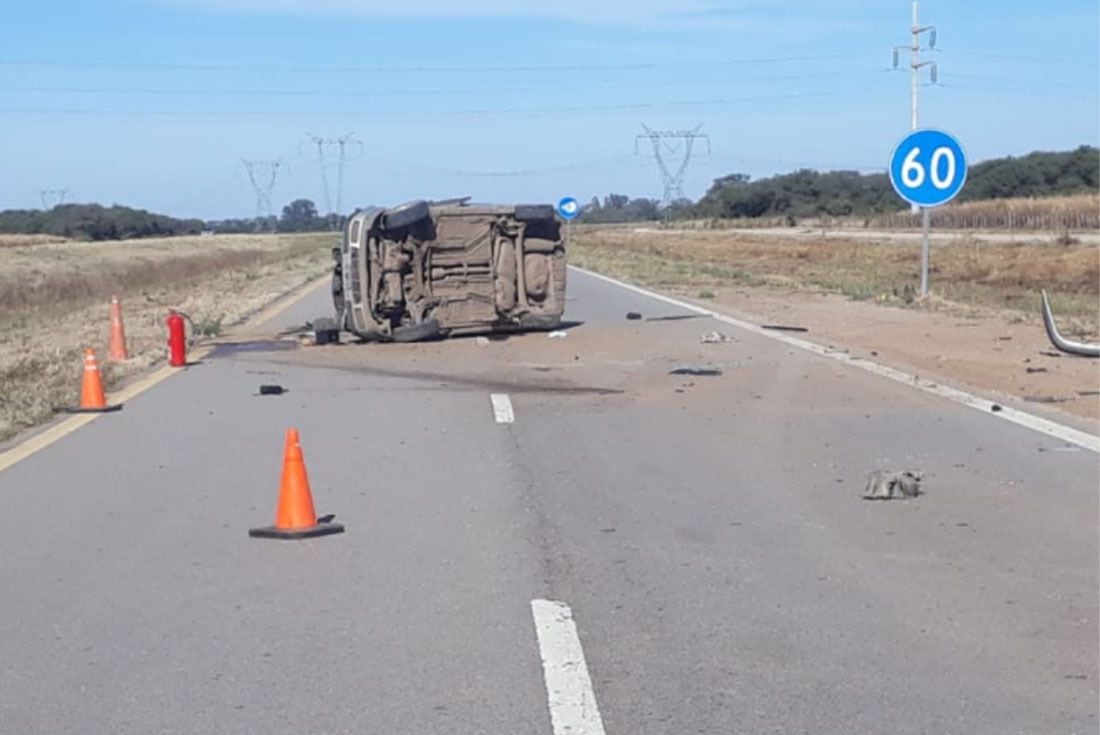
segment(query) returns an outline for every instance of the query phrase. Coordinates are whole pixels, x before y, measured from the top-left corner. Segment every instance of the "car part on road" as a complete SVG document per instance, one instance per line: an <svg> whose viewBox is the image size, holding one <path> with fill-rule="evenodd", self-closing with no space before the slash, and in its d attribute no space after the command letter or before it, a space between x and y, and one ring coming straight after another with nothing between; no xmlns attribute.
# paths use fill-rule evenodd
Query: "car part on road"
<svg viewBox="0 0 1100 735"><path fill-rule="evenodd" d="M341 533L345 530L341 524L323 523L316 517L298 430L293 428L286 431L283 464L275 522L274 526L249 529L249 536L257 538L288 539L302 539Z"/></svg>
<svg viewBox="0 0 1100 735"><path fill-rule="evenodd" d="M1023 400L1028 403L1047 404L1056 404L1069 402L1074 399L1052 396L1024 396Z"/></svg>
<svg viewBox="0 0 1100 735"><path fill-rule="evenodd" d="M715 331L704 334L700 339L701 344L715 344L726 343L734 341L731 337L716 331Z"/></svg>
<svg viewBox="0 0 1100 735"><path fill-rule="evenodd" d="M920 485L923 478L923 473L917 470L890 471L876 470L870 474L864 493L862 497L869 500L888 500L898 498L913 498L923 494Z"/></svg>
<svg viewBox="0 0 1100 735"><path fill-rule="evenodd" d="M672 315L646 318L645 321L650 322L679 321L706 318L704 315L694 314L687 314L685 315Z"/></svg>
<svg viewBox="0 0 1100 735"><path fill-rule="evenodd" d="M259 386L259 395L263 396L274 395L282 395L287 391L283 386L275 384L264 384Z"/></svg>
<svg viewBox="0 0 1100 735"><path fill-rule="evenodd" d="M430 204L419 200L391 209L359 210L348 219L334 267L333 294L336 326L367 341L402 342L460 335L558 328L565 308L566 252L552 207L541 205L494 206L470 205L461 200Z"/></svg>
<svg viewBox="0 0 1100 735"><path fill-rule="evenodd" d="M723 370L715 368L692 366L682 366L669 371L669 375L682 376L714 377L723 375Z"/></svg>
<svg viewBox="0 0 1100 735"><path fill-rule="evenodd" d="M1042 308L1044 325L1049 338L1053 345L1059 350L1068 354L1095 358L1100 356L1100 344L1090 344L1068 340L1062 337L1058 331L1055 324L1046 291L1042 290Z"/></svg>
<svg viewBox="0 0 1100 735"><path fill-rule="evenodd" d="M799 326L775 325L762 325L761 328L767 330L791 332L804 333L810 332L808 328Z"/></svg>
<svg viewBox="0 0 1100 735"><path fill-rule="evenodd" d="M320 345L339 344L339 336L340 332L335 319L328 317L320 317L315 319L312 324L314 335L314 341L316 345Z"/></svg>
<svg viewBox="0 0 1100 735"><path fill-rule="evenodd" d="M636 321L642 319L642 315L637 312L629 312L625 315L627 320Z"/></svg>

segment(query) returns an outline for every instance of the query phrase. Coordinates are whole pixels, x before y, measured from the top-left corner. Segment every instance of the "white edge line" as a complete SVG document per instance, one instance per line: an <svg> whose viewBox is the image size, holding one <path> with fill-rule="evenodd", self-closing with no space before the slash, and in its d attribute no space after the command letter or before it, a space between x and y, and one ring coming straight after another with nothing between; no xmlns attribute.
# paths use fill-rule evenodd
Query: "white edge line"
<svg viewBox="0 0 1100 735"><path fill-rule="evenodd" d="M490 397L495 419L497 423L514 423L514 412L512 404L507 394L491 394Z"/></svg>
<svg viewBox="0 0 1100 735"><path fill-rule="evenodd" d="M572 612L566 603L536 599L531 604L548 698L548 705L554 735L605 735L604 729Z"/></svg>
<svg viewBox="0 0 1100 735"><path fill-rule="evenodd" d="M1045 435L1100 453L1100 437L1010 407L1000 406L998 411L992 410L995 402L894 369L865 359L834 351L820 345L772 331L716 311L677 299L576 266L569 266L576 271L619 287L717 320L744 330L782 343L877 375L972 408L990 416L1002 419Z"/></svg>

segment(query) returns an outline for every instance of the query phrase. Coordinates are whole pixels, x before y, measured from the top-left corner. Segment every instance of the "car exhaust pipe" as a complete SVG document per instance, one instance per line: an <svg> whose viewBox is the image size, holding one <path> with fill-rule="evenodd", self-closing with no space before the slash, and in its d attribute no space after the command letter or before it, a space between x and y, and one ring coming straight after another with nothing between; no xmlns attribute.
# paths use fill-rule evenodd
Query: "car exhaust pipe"
<svg viewBox="0 0 1100 735"><path fill-rule="evenodd" d="M1043 320L1048 336L1053 345L1060 351L1069 354L1088 357L1100 357L1100 344L1091 344L1071 341L1064 338L1059 334L1056 328L1046 292L1043 289L1042 294Z"/></svg>

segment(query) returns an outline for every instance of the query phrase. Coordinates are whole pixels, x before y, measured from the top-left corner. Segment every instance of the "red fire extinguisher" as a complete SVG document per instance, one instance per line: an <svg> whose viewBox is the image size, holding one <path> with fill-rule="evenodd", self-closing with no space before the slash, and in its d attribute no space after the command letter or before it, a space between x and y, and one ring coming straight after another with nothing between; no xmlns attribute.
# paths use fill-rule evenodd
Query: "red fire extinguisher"
<svg viewBox="0 0 1100 735"><path fill-rule="evenodd" d="M169 365L173 367L186 367L187 360L186 355L187 349L185 331L185 317L171 308L165 321L168 332L168 341Z"/></svg>

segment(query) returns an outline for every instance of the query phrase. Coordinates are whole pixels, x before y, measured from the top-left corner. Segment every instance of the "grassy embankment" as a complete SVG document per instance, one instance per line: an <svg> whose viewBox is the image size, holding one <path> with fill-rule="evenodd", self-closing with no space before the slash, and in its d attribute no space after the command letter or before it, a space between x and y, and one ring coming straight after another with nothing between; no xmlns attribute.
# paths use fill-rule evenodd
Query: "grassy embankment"
<svg viewBox="0 0 1100 735"><path fill-rule="evenodd" d="M91 243L6 235L0 241L0 441L50 417L54 406L72 404L79 396L83 347L95 347L100 352L107 388L165 358L165 311L172 306L191 316L199 333L210 337L287 291L323 274L330 267L332 234L252 235L172 238ZM131 360L118 366L106 363L109 299L116 292L122 302Z"/></svg>
<svg viewBox="0 0 1100 735"><path fill-rule="evenodd" d="M771 233L708 231L681 232L637 231L632 228L591 230L580 227L574 237L569 260L576 265L655 287L683 291L700 298L712 297L711 289L730 286L786 288L840 293L854 299L917 306L914 297L919 284L920 246L906 243L847 240L834 236L818 241L782 237ZM1100 247L1083 245L978 243L964 239L932 247L930 281L934 296L921 308L950 308L957 305L991 308L1012 313L1014 319L1039 319L1039 290L1045 288L1052 296L1052 303L1066 334L1095 338L1100 317Z"/></svg>

